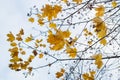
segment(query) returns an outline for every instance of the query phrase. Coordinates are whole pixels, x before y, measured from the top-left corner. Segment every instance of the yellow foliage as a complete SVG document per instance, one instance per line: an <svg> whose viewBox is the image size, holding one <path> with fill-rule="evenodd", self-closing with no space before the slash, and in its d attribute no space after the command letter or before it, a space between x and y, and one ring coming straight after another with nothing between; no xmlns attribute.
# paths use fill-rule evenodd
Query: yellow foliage
<svg viewBox="0 0 120 80"><path fill-rule="evenodd" d="M13 63L20 61L21 59L17 57L19 56L16 56L14 57L9 61L11 62L15 62Z"/></svg>
<svg viewBox="0 0 120 80"><path fill-rule="evenodd" d="M56 74L56 78L59 78L63 76L63 73L61 72L57 72Z"/></svg>
<svg viewBox="0 0 120 80"><path fill-rule="evenodd" d="M77 50L78 49L74 48L67 47L66 51L69 55L69 57L74 58L75 58L77 54Z"/></svg>
<svg viewBox="0 0 120 80"><path fill-rule="evenodd" d="M61 0L65 3L68 3L68 0Z"/></svg>
<svg viewBox="0 0 120 80"><path fill-rule="evenodd" d="M117 4L115 0L113 0L112 2L112 6L114 9L117 5Z"/></svg>
<svg viewBox="0 0 120 80"><path fill-rule="evenodd" d="M18 45L14 42L10 42L12 43L10 45L14 47L14 46Z"/></svg>
<svg viewBox="0 0 120 80"><path fill-rule="evenodd" d="M91 57L94 59L95 59L95 64L96 64L98 69L100 69L101 68L103 64L102 59L102 54L96 54Z"/></svg>
<svg viewBox="0 0 120 80"><path fill-rule="evenodd" d="M95 71L91 71L88 73L84 73L82 76L84 80L95 80L94 77L94 76L96 72Z"/></svg>
<svg viewBox="0 0 120 80"><path fill-rule="evenodd" d="M62 7L57 5L51 6L53 5L46 4L46 5L42 10L41 8L42 13L42 17L47 17L49 21L53 19L54 18L56 18L59 12L61 12Z"/></svg>
<svg viewBox="0 0 120 80"><path fill-rule="evenodd" d="M28 59L28 62L32 62L32 60L36 57L34 55L30 55Z"/></svg>
<svg viewBox="0 0 120 80"><path fill-rule="evenodd" d="M33 69L32 67L28 67L28 72L31 73Z"/></svg>
<svg viewBox="0 0 120 80"><path fill-rule="evenodd" d="M93 20L95 27L95 31L99 39L100 39L106 36L107 32L107 28L104 21L99 17L95 17ZM100 41L100 43L104 45L106 45L107 42L105 38Z"/></svg>
<svg viewBox="0 0 120 80"><path fill-rule="evenodd" d="M25 42L28 42L32 41L33 37L31 34L30 36L25 39Z"/></svg>
<svg viewBox="0 0 120 80"><path fill-rule="evenodd" d="M16 39L15 38L14 36L11 31L9 34L7 34L8 39L6 40L12 42Z"/></svg>
<svg viewBox="0 0 120 80"><path fill-rule="evenodd" d="M22 28L17 35L16 33L16 40L21 41L22 41L22 35L24 35L24 30Z"/></svg>
<svg viewBox="0 0 120 80"><path fill-rule="evenodd" d="M56 78L59 78L63 76L65 71L62 67L61 71L56 73Z"/></svg>
<svg viewBox="0 0 120 80"><path fill-rule="evenodd" d="M82 31L84 31L84 35L87 36L89 35L90 36L94 35L86 29L88 28L86 28Z"/></svg>
<svg viewBox="0 0 120 80"><path fill-rule="evenodd" d="M88 41L88 44L91 45L92 44L92 40Z"/></svg>
<svg viewBox="0 0 120 80"><path fill-rule="evenodd" d="M27 20L32 23L34 22L34 18L31 17Z"/></svg>
<svg viewBox="0 0 120 80"><path fill-rule="evenodd" d="M56 29L56 24L52 22L52 23L49 24L49 27L52 28Z"/></svg>
<svg viewBox="0 0 120 80"><path fill-rule="evenodd" d="M40 26L44 25L43 19L38 19L38 23Z"/></svg>
<svg viewBox="0 0 120 80"><path fill-rule="evenodd" d="M43 58L43 53L40 53L39 56L39 58Z"/></svg>
<svg viewBox="0 0 120 80"><path fill-rule="evenodd" d="M73 2L77 2L75 3L79 4L83 1L81 0L73 0Z"/></svg>
<svg viewBox="0 0 120 80"><path fill-rule="evenodd" d="M24 55L27 53L24 51L22 51L21 54Z"/></svg>
<svg viewBox="0 0 120 80"><path fill-rule="evenodd" d="M96 16L97 17L103 16L105 12L105 7L102 5L101 5L97 8L94 9L97 11Z"/></svg>
<svg viewBox="0 0 120 80"><path fill-rule="evenodd" d="M8 50L11 52L11 56L13 57L18 56L18 47L13 47L13 48Z"/></svg>
<svg viewBox="0 0 120 80"><path fill-rule="evenodd" d="M24 30L22 28L19 33L20 35L24 35Z"/></svg>
<svg viewBox="0 0 120 80"><path fill-rule="evenodd" d="M68 38L70 36L70 32L68 31L64 31L58 30L57 29L56 34L54 34L51 32L48 36L47 42L51 44L49 45L52 45L51 50L59 50L63 48L65 44L65 38Z"/></svg>
<svg viewBox="0 0 120 80"><path fill-rule="evenodd" d="M70 47L70 46L74 46L74 44L78 39L76 36L75 38L70 41L70 42L67 40L65 41L67 46Z"/></svg>
<svg viewBox="0 0 120 80"><path fill-rule="evenodd" d="M40 39L36 39L36 43L38 43L42 42L42 39L38 40Z"/></svg>
<svg viewBox="0 0 120 80"><path fill-rule="evenodd" d="M15 64L10 64L9 66L12 70L16 70L19 69L20 65L21 64L13 63Z"/></svg>

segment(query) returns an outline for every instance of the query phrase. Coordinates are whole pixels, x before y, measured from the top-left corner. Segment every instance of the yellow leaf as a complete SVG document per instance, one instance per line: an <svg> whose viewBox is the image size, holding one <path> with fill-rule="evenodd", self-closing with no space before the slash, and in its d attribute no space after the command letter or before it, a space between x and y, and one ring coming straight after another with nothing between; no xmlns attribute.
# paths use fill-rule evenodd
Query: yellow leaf
<svg viewBox="0 0 120 80"><path fill-rule="evenodd" d="M14 36L11 31L9 34L7 34L8 39L6 40L12 42L16 39L15 38Z"/></svg>
<svg viewBox="0 0 120 80"><path fill-rule="evenodd" d="M107 32L107 28L105 22L99 17L95 17L93 20L94 25L95 27L95 31L97 35L98 38L100 39L106 36ZM105 38L101 40L100 43L104 45L105 46L107 42Z"/></svg>
<svg viewBox="0 0 120 80"><path fill-rule="evenodd" d="M11 42L10 46L11 45L12 46L16 46L17 44L15 42Z"/></svg>
<svg viewBox="0 0 120 80"><path fill-rule="evenodd" d="M18 56L18 47L13 47L13 48L8 50L11 52L11 56L13 57Z"/></svg>
<svg viewBox="0 0 120 80"><path fill-rule="evenodd" d="M50 43L51 47L52 45L51 50L60 50L64 47L65 43L65 38L68 38L70 36L70 32L68 31L66 31L56 30L56 34L54 34L51 32L50 31L48 37L47 42Z"/></svg>
<svg viewBox="0 0 120 80"><path fill-rule="evenodd" d="M88 44L91 45L92 44L92 40L88 41Z"/></svg>
<svg viewBox="0 0 120 80"><path fill-rule="evenodd" d="M95 71L91 71L88 73L84 73L82 76L84 80L94 80L94 77L96 72Z"/></svg>
<svg viewBox="0 0 120 80"><path fill-rule="evenodd" d="M30 75L33 69L32 67L28 67L28 71Z"/></svg>
<svg viewBox="0 0 120 80"><path fill-rule="evenodd" d="M96 54L91 57L94 59L95 59L95 64L96 64L98 69L100 69L101 68L103 64L102 59L102 54Z"/></svg>
<svg viewBox="0 0 120 80"><path fill-rule="evenodd" d="M40 53L39 56L39 58L43 58L43 53Z"/></svg>
<svg viewBox="0 0 120 80"><path fill-rule="evenodd" d="M107 43L106 39L103 39L99 42L105 46Z"/></svg>
<svg viewBox="0 0 120 80"><path fill-rule="evenodd" d="M68 38L70 35L71 34L69 30L65 31L63 33L64 38Z"/></svg>
<svg viewBox="0 0 120 80"><path fill-rule="evenodd" d="M31 34L30 36L25 39L25 42L29 42L32 41L33 38Z"/></svg>
<svg viewBox="0 0 120 80"><path fill-rule="evenodd" d="M56 24L52 22L52 23L49 24L49 27L52 28L56 29Z"/></svg>
<svg viewBox="0 0 120 80"><path fill-rule="evenodd" d="M63 73L61 72L57 72L56 74L56 78L59 78L63 76Z"/></svg>
<svg viewBox="0 0 120 80"><path fill-rule="evenodd" d="M82 0L73 0L73 2L76 2L78 4L82 3Z"/></svg>
<svg viewBox="0 0 120 80"><path fill-rule="evenodd" d="M115 0L113 0L112 2L112 6L114 9L117 5L117 4Z"/></svg>
<svg viewBox="0 0 120 80"><path fill-rule="evenodd" d="M59 78L63 76L65 71L62 67L61 70L61 71L56 73L56 78Z"/></svg>
<svg viewBox="0 0 120 80"><path fill-rule="evenodd" d="M44 25L43 19L38 19L38 22L40 26Z"/></svg>
<svg viewBox="0 0 120 80"><path fill-rule="evenodd" d="M64 73L65 71L65 69L61 68L61 72Z"/></svg>
<svg viewBox="0 0 120 80"><path fill-rule="evenodd" d="M14 56L16 57L12 57L14 58L9 61L11 62L16 62L20 61L20 57L19 59L18 56Z"/></svg>
<svg viewBox="0 0 120 80"><path fill-rule="evenodd" d="M105 9L103 5L101 5L97 8L95 8L96 12L97 10L96 17L103 16L105 11Z"/></svg>
<svg viewBox="0 0 120 80"><path fill-rule="evenodd" d="M31 17L27 20L32 23L34 22L34 18Z"/></svg>
<svg viewBox="0 0 120 80"><path fill-rule="evenodd" d="M78 49L74 48L67 47L66 51L69 55L69 57L74 58L77 56L77 50Z"/></svg>
<svg viewBox="0 0 120 80"><path fill-rule="evenodd" d="M68 0L61 0L65 3L68 3Z"/></svg>
<svg viewBox="0 0 120 80"><path fill-rule="evenodd" d="M32 62L32 60L33 60L35 56L34 55L30 55L28 59L28 62Z"/></svg>
<svg viewBox="0 0 120 80"><path fill-rule="evenodd" d="M22 51L21 54L24 55L27 53L24 51Z"/></svg>
<svg viewBox="0 0 120 80"><path fill-rule="evenodd" d="M24 35L24 30L22 28L19 33L19 34Z"/></svg>

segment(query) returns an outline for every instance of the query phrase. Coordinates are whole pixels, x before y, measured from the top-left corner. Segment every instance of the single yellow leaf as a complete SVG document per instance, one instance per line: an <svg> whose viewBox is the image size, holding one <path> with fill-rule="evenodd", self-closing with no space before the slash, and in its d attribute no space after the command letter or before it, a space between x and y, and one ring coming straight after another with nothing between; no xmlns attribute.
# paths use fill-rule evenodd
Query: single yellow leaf
<svg viewBox="0 0 120 80"><path fill-rule="evenodd" d="M32 41L33 37L31 34L30 36L25 39L25 42L28 42Z"/></svg>
<svg viewBox="0 0 120 80"><path fill-rule="evenodd" d="M32 23L34 22L34 18L31 17L27 20Z"/></svg>
<svg viewBox="0 0 120 80"><path fill-rule="evenodd" d="M12 43L10 45L14 47L14 46L18 45L14 42L10 42Z"/></svg>
<svg viewBox="0 0 120 80"><path fill-rule="evenodd" d="M44 24L43 19L38 19L38 24L41 26L45 25Z"/></svg>
<svg viewBox="0 0 120 80"><path fill-rule="evenodd" d="M77 56L77 50L78 49L74 48L67 47L66 51L69 55L69 57L74 58Z"/></svg>
<svg viewBox="0 0 120 80"><path fill-rule="evenodd" d="M117 4L115 0L113 0L112 2L112 6L114 9L117 5Z"/></svg>
<svg viewBox="0 0 120 80"><path fill-rule="evenodd" d="M87 73L84 73L82 76L84 80L95 80L94 77L96 72L95 71L91 71Z"/></svg>
<svg viewBox="0 0 120 80"><path fill-rule="evenodd" d="M15 38L14 36L11 31L9 34L7 34L8 39L6 40L12 42L16 39Z"/></svg>
<svg viewBox="0 0 120 80"><path fill-rule="evenodd" d="M78 4L82 3L82 0L73 0L73 2L76 2Z"/></svg>
<svg viewBox="0 0 120 80"><path fill-rule="evenodd" d="M97 17L103 16L105 12L105 7L102 5L100 5L96 8L94 9L97 11L96 16Z"/></svg>
<svg viewBox="0 0 120 80"><path fill-rule="evenodd" d="M40 53L39 56L39 58L43 58L43 53Z"/></svg>
<svg viewBox="0 0 120 80"><path fill-rule="evenodd" d="M103 64L102 59L102 54L96 54L91 57L94 59L95 59L95 64L96 64L98 69L100 69L101 68Z"/></svg>
<svg viewBox="0 0 120 80"><path fill-rule="evenodd" d="M56 24L52 22L52 23L49 24L49 27L52 28L56 29Z"/></svg>

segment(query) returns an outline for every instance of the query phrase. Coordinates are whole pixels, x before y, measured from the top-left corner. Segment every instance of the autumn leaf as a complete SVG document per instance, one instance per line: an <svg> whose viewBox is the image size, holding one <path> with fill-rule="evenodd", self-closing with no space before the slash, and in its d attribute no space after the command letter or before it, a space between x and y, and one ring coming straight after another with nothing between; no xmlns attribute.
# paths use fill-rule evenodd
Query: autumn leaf
<svg viewBox="0 0 120 80"><path fill-rule="evenodd" d="M34 22L34 18L31 17L27 20L32 23Z"/></svg>
<svg viewBox="0 0 120 80"><path fill-rule="evenodd" d="M54 18L56 18L59 12L61 12L62 7L57 5L51 6L53 5L46 4L44 8L41 9L42 13L42 17L47 17L49 21L53 19Z"/></svg>
<svg viewBox="0 0 120 80"><path fill-rule="evenodd" d="M27 53L24 51L19 52L23 55L25 55Z"/></svg>
<svg viewBox="0 0 120 80"><path fill-rule="evenodd" d="M101 68L103 64L102 59L102 54L96 54L91 57L94 59L95 59L95 64L96 64L98 69L100 69Z"/></svg>
<svg viewBox="0 0 120 80"><path fill-rule="evenodd" d="M15 40L15 37L12 33L11 31L9 34L7 34L8 39L6 40L12 42Z"/></svg>
<svg viewBox="0 0 120 80"><path fill-rule="evenodd" d="M49 45L53 46L49 48L52 50L60 50L64 47L65 43L65 38L68 38L70 36L70 32L68 31L66 31L56 30L56 34L54 34L51 32L48 36L47 42L51 44Z"/></svg>
<svg viewBox="0 0 120 80"><path fill-rule="evenodd" d="M96 17L99 17L104 15L105 11L105 9L103 5L99 5L96 9L95 7L96 13Z"/></svg>
<svg viewBox="0 0 120 80"><path fill-rule="evenodd" d="M61 70L61 71L56 73L56 78L59 78L63 76L65 71L62 67Z"/></svg>
<svg viewBox="0 0 120 80"><path fill-rule="evenodd" d="M17 35L16 33L16 40L20 41L24 40L22 38L22 35L24 35L24 30L22 28Z"/></svg>
<svg viewBox="0 0 120 80"><path fill-rule="evenodd" d="M84 73L82 76L84 80L95 80L94 77L96 72L95 71L91 71L88 73Z"/></svg>
<svg viewBox="0 0 120 80"><path fill-rule="evenodd" d="M112 6L114 9L117 5L117 4L115 0L113 0L112 2Z"/></svg>
<svg viewBox="0 0 120 80"><path fill-rule="evenodd" d="M39 58L43 58L43 53L40 53L39 56Z"/></svg>
<svg viewBox="0 0 120 80"><path fill-rule="evenodd" d="M81 0L73 0L73 2L77 2L75 3L79 4L83 1Z"/></svg>
<svg viewBox="0 0 120 80"><path fill-rule="evenodd" d="M45 25L44 24L43 19L38 19L38 24L41 26Z"/></svg>
<svg viewBox="0 0 120 80"><path fill-rule="evenodd" d="M12 42L9 44L13 47L17 45L15 42Z"/></svg>
<svg viewBox="0 0 120 80"><path fill-rule="evenodd" d="M52 22L52 23L49 24L49 27L52 28L56 29L56 24Z"/></svg>
<svg viewBox="0 0 120 80"><path fill-rule="evenodd" d="M74 58L77 56L77 49L75 48L66 47L68 48L66 50L67 54L69 54L69 57Z"/></svg>
<svg viewBox="0 0 120 80"><path fill-rule="evenodd" d="M68 3L68 0L61 0L65 3Z"/></svg>
<svg viewBox="0 0 120 80"><path fill-rule="evenodd" d="M24 30L22 28L19 33L20 35L24 35Z"/></svg>
<svg viewBox="0 0 120 80"><path fill-rule="evenodd" d="M93 20L93 22L95 26L95 30L94 30L96 33L98 38L100 39L106 36L107 32L107 28L105 22L99 17L95 17ZM100 43L104 45L104 47L107 43L106 39L105 38L101 40Z"/></svg>
<svg viewBox="0 0 120 80"><path fill-rule="evenodd" d="M25 39L25 42L28 42L32 41L33 37L31 34L30 36Z"/></svg>

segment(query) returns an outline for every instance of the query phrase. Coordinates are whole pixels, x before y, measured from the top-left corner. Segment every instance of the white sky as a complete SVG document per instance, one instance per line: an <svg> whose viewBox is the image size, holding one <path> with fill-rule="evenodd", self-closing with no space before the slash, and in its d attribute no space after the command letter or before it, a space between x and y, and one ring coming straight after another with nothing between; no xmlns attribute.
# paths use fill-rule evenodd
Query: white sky
<svg viewBox="0 0 120 80"><path fill-rule="evenodd" d="M47 73L44 69L42 70L39 71L41 72L36 72L35 76L31 77L29 76L28 78L24 78L24 75L23 77L22 72L17 72L10 70L8 66L10 57L9 52L8 53L9 45L8 47L9 43L5 40L7 39L6 34L10 32L8 31L17 32L19 31L21 27L25 29L27 31L31 30L30 26L31 27L32 27L31 23L28 22L27 12L29 12L30 7L34 6L35 5L41 6L48 0L1 0L0 3L0 28L1 26L0 33L0 62L1 60L0 65L0 80L48 80Z"/></svg>

